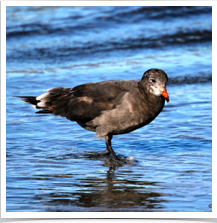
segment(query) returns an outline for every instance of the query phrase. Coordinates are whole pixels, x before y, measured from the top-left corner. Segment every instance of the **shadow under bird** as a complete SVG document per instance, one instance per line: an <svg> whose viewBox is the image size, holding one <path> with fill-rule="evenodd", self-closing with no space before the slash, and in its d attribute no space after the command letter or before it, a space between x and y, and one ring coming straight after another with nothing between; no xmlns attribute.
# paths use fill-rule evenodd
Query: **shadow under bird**
<svg viewBox="0 0 217 223"><path fill-rule="evenodd" d="M47 92L37 97L31 96L18 96L22 100L31 104L37 109L42 109L36 113L50 113L64 117L72 121L76 121L84 129L96 132L96 136L104 138L106 143L106 150L101 154L106 154L111 153L116 160L119 160L112 147L111 142L113 135L124 134L145 126L155 119L162 110L166 101L169 102L169 96L166 89L166 85L168 80L167 74L162 69L150 69L145 72L140 81L132 80L123 81L119 80L106 81L91 83L87 83L70 88L57 87L47 90Z"/></svg>

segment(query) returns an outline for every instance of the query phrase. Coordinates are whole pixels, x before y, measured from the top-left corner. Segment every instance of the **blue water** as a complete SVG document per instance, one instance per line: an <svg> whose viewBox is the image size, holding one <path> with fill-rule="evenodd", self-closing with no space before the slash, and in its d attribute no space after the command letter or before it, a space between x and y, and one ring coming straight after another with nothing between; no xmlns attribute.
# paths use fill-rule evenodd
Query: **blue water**
<svg viewBox="0 0 217 223"><path fill-rule="evenodd" d="M67 211L71 212L86 211L118 211L211 212L212 196L212 7L7 7L7 43L6 92L7 96L6 169L6 200L8 212L32 212ZM47 114L36 114L32 107L12 96L38 96L50 88L59 86L66 87L73 87L82 83L109 80L139 80L145 71L151 68L161 68L170 76L167 88L170 98L170 103L165 105L164 110L152 123L129 134L115 136L112 141L115 152L121 157L133 156L136 160L118 167L106 158L89 158L93 154L102 152L105 148L105 141L93 137L94 133L85 130L75 123L60 117Z"/></svg>

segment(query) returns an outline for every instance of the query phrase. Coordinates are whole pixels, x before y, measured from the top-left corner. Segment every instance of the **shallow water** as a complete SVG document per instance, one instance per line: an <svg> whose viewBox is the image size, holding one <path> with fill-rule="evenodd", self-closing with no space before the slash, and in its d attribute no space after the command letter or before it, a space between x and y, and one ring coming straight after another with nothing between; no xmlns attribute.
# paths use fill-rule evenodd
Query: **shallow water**
<svg viewBox="0 0 217 223"><path fill-rule="evenodd" d="M7 125L6 178L7 212L86 211L117 211L210 212L212 201L212 44L212 12L210 7L7 7L7 72L6 76L7 96ZM22 95L37 96L43 93L47 89L58 86L71 87L87 82L119 79L128 80L133 79L140 80L144 71L154 67L164 69L170 78L167 88L170 98L170 103L165 105L163 112L150 124L129 134L113 136L113 149L123 160L132 155L136 160L123 165L116 165L108 158L89 158L93 154L102 152L105 148L104 141L94 137L94 133L86 131L76 124L63 118L45 114L36 114L32 107L12 96Z"/></svg>

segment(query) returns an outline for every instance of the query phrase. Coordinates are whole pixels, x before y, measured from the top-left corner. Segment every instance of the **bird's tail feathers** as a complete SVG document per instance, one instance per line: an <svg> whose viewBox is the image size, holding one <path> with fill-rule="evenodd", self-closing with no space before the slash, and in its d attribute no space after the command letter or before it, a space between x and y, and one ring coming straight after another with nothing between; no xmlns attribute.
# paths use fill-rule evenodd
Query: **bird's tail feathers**
<svg viewBox="0 0 217 223"><path fill-rule="evenodd" d="M20 98L20 100L24 101L30 104L32 104L32 107L36 109L42 109L42 110L35 112L38 113L53 113L53 107L51 106L46 106L45 103L40 100L37 99L39 98L32 96L14 96Z"/></svg>

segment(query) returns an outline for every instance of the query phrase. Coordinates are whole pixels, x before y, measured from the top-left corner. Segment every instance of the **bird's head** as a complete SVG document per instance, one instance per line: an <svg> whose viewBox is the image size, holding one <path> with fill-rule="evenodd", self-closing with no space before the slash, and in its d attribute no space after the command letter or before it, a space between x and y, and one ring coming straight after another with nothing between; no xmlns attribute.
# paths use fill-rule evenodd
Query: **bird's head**
<svg viewBox="0 0 217 223"><path fill-rule="evenodd" d="M167 75L163 70L159 69L148 69L144 74L141 80L140 81L140 85L145 87L149 92L157 96L163 96L169 104L169 97L168 93L166 89L166 86L168 79Z"/></svg>

